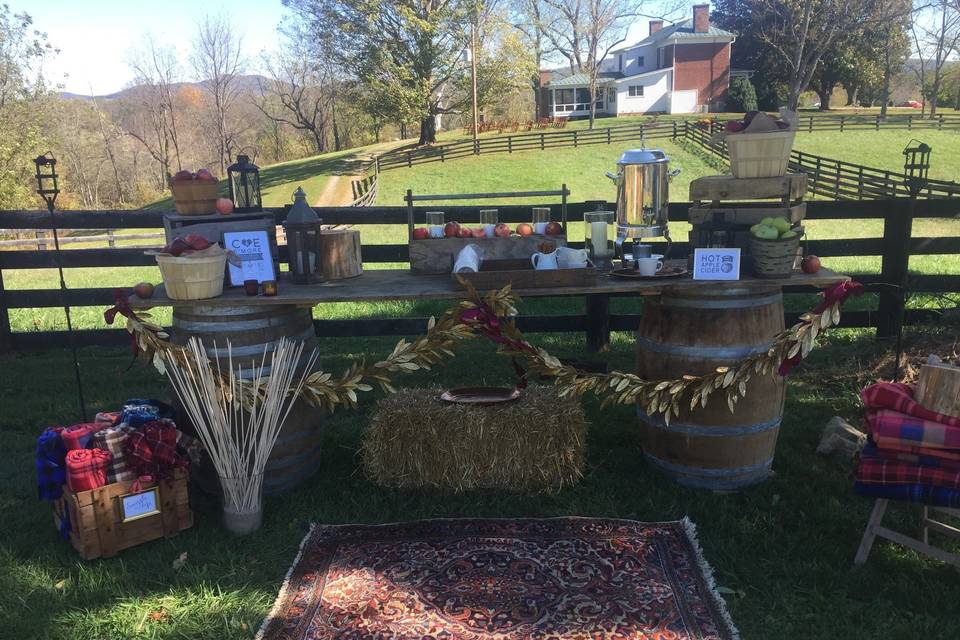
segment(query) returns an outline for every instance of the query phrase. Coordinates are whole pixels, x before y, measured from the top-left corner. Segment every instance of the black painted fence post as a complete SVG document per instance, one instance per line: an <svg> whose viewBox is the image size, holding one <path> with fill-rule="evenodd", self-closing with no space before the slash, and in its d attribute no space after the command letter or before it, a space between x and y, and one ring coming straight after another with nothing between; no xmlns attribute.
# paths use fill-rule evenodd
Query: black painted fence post
<svg viewBox="0 0 960 640"><path fill-rule="evenodd" d="M884 215L884 230L882 242L882 260L880 281L877 336L883 338L896 336L902 328L902 307L908 281L908 270L915 199L904 199L889 208Z"/></svg>
<svg viewBox="0 0 960 640"><path fill-rule="evenodd" d="M588 294L586 298L586 339L587 349L592 352L609 351L610 333L609 294Z"/></svg>
<svg viewBox="0 0 960 640"><path fill-rule="evenodd" d="M9 309L6 302L4 285L2 275L2 269L0 269L0 353L6 353L12 349L12 336L9 318Z"/></svg>

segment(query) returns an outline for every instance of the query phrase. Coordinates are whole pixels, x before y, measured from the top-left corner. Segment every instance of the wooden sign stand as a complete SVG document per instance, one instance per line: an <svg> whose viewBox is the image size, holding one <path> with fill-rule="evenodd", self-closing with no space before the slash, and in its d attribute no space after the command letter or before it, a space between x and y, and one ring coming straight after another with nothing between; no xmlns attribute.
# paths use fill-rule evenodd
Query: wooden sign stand
<svg viewBox="0 0 960 640"><path fill-rule="evenodd" d="M877 499L873 509L854 560L854 564L861 565L865 563L875 540L878 536L960 568L960 554L952 553L929 544L929 530L951 537L960 539L960 529L929 517L931 510L960 518L960 510L923 505L919 519L920 533L919 540L882 526L882 520L889 502L889 499Z"/></svg>

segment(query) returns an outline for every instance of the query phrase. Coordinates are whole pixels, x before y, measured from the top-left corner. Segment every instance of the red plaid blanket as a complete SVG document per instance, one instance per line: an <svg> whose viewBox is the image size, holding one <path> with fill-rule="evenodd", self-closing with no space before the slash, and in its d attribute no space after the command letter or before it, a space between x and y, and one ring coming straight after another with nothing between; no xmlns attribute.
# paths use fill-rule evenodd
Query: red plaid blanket
<svg viewBox="0 0 960 640"><path fill-rule="evenodd" d="M107 469L112 457L109 452L98 449L75 449L67 452L66 460L67 484L71 491L76 492L85 491L101 487L107 484Z"/></svg>
<svg viewBox="0 0 960 640"><path fill-rule="evenodd" d="M889 445L881 449L872 443L868 443L861 455L872 457L930 467L942 468L948 470L960 472L960 452L895 445Z"/></svg>
<svg viewBox="0 0 960 640"><path fill-rule="evenodd" d="M870 455L870 451L865 450L861 457L854 476L858 482L865 484L887 485L898 484L914 484L938 486L953 489L960 489L960 469L949 469L941 467L931 467L909 462L889 459Z"/></svg>
<svg viewBox="0 0 960 640"><path fill-rule="evenodd" d="M175 468L186 468L189 464L189 459L178 451L177 445L180 434L173 421L165 419L147 421L125 439L125 449L128 465L138 476L149 475L155 478L167 478Z"/></svg>
<svg viewBox="0 0 960 640"><path fill-rule="evenodd" d="M872 439L879 447L883 448L893 445L919 447L931 449L960 449L960 427L947 425L937 421L929 420L887 409L868 410L865 415L868 430Z"/></svg>
<svg viewBox="0 0 960 640"><path fill-rule="evenodd" d="M85 423L73 425L65 428L61 434L66 450L87 448L93 433L107 426L105 423L98 423Z"/></svg>
<svg viewBox="0 0 960 640"><path fill-rule="evenodd" d="M901 383L886 383L882 382L865 387L861 392L861 398L866 409L871 410L889 409L910 416L955 427L960 427L960 419L935 412L923 407L914 400L914 386Z"/></svg>

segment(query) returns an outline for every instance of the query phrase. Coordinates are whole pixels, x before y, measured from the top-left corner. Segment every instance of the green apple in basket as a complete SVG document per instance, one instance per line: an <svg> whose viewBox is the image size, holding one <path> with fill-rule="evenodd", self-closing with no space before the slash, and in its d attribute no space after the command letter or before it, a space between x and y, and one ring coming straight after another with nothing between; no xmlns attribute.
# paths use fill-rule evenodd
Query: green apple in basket
<svg viewBox="0 0 960 640"><path fill-rule="evenodd" d="M777 228L771 225L761 223L751 226L750 230L753 236L759 239L770 240L776 240L779 236L779 232Z"/></svg>

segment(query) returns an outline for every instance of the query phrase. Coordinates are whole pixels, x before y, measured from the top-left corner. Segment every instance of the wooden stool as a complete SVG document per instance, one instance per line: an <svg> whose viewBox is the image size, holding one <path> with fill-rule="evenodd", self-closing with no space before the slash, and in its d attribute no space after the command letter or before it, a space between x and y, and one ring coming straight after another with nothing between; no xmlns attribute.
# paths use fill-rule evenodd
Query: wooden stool
<svg viewBox="0 0 960 640"><path fill-rule="evenodd" d="M960 568L960 554L952 553L928 544L930 530L952 537L960 538L960 529L942 522L930 519L930 511L940 512L960 519L960 510L922 505L919 522L920 528L920 538L916 539L884 527L881 522L889 501L881 498L876 501L854 560L855 564L865 564L876 537L879 536L939 560Z"/></svg>

